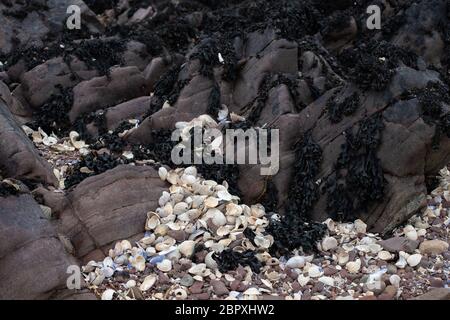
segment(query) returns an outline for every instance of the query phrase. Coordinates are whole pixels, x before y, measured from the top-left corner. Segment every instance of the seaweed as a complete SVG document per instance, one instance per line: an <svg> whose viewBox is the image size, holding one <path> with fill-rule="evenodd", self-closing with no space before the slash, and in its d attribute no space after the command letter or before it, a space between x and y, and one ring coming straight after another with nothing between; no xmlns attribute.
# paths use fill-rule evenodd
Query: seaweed
<svg viewBox="0 0 450 320"><path fill-rule="evenodd" d="M221 108L221 94L219 85L215 82L213 87L210 93L208 100L207 114L208 114L214 117L217 117L219 112Z"/></svg>
<svg viewBox="0 0 450 320"><path fill-rule="evenodd" d="M275 255L287 255L293 250L301 247L304 252L316 251L315 243L323 237L326 228L323 224L310 221L309 213L319 196L319 187L316 181L316 177L319 172L322 159L322 152L319 146L313 141L311 132L306 132L303 136L301 140L294 145L295 154L294 175L291 181L284 215L279 220L271 219L269 226L266 230L274 237L274 243L270 249L270 252Z"/></svg>
<svg viewBox="0 0 450 320"><path fill-rule="evenodd" d="M116 7L119 1L120 0L84 0L85 3L94 13L99 14L103 13L105 10L112 9Z"/></svg>
<svg viewBox="0 0 450 320"><path fill-rule="evenodd" d="M21 192L16 187L9 183L2 181L0 181L0 197L16 196Z"/></svg>
<svg viewBox="0 0 450 320"><path fill-rule="evenodd" d="M386 182L380 162L376 154L381 141L381 133L384 126L381 118L381 114L376 114L361 121L356 134L353 133L352 128L347 129L345 133L346 139L346 143L341 146L341 152L337 160L335 167L335 174L328 179L325 187L327 194L327 209L329 214L333 219L341 221L351 221L355 219L361 211L367 211L368 206L374 202L380 201L384 195Z"/></svg>
<svg viewBox="0 0 450 320"><path fill-rule="evenodd" d="M219 271L223 273L236 269L239 265L244 266L249 266L254 273L259 273L260 269L262 266L261 262L256 258L256 252L249 250L242 252L235 251L231 249L226 249L218 254L216 252L213 256L219 267Z"/></svg>
<svg viewBox="0 0 450 320"><path fill-rule="evenodd" d="M337 103L333 95L327 102L327 109L329 118L332 123L338 123L342 120L344 116L349 116L353 114L358 108L360 104L359 94L355 92L351 95L345 98L341 103Z"/></svg>
<svg viewBox="0 0 450 320"><path fill-rule="evenodd" d="M73 103L73 92L72 88L64 88L59 84L55 86L59 91L60 93L52 94L48 100L38 111L34 112L34 120L28 124L31 127L36 130L40 127L46 132L53 132L57 135L65 136L69 133L72 126L69 119L68 115Z"/></svg>

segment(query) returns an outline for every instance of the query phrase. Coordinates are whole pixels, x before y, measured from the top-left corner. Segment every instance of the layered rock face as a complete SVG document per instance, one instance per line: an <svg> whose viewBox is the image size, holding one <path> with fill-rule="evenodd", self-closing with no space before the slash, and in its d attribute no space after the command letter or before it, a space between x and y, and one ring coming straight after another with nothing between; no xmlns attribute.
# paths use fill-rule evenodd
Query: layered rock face
<svg viewBox="0 0 450 320"><path fill-rule="evenodd" d="M161 192L168 188L151 166L134 166L119 159L123 152L151 148L154 160L173 166L166 158L172 145L159 141L181 121L189 121L206 113L215 119L225 106L229 113L224 125L229 127L278 129L280 133L280 171L274 176L260 176L260 165L240 165L235 167L230 186L240 192L243 202L250 204L261 202L275 212L289 216L298 215L302 221L323 221L329 217L347 222L360 217L371 231L386 234L426 206L427 181L450 162L450 103L448 70L450 37L450 5L445 0L379 1L382 25L380 30L369 30L366 26L368 1L288 1L199 2L133 1L111 1L115 8L100 1L32 1L28 4L11 1L0 2L0 59L3 69L0 75L0 178L20 180L21 190L19 195L0 196L0 282L0 298L76 298L64 290L67 266L105 256L115 240L141 238L147 211L155 210ZM100 154L109 149L106 163L62 191L51 167L22 130L23 123L63 137L76 130L92 141L92 150ZM82 9L82 30L65 29L66 10L73 3ZM52 208L52 220L43 219L40 204ZM124 124L128 130L126 134L110 139ZM204 167L216 180L228 177ZM232 122L231 113L246 119L242 122ZM67 250L61 239L66 239L74 250Z"/></svg>

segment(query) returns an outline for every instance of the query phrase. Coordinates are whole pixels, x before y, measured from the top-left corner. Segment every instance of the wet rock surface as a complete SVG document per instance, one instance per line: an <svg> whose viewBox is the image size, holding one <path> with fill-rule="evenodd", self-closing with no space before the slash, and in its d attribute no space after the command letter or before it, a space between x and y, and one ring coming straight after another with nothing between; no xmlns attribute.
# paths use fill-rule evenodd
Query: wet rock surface
<svg viewBox="0 0 450 320"><path fill-rule="evenodd" d="M88 288L99 298L108 299L257 299L409 299L424 294L439 299L447 297L449 204L448 171L438 172L450 162L449 28L448 1L383 1L382 30L366 29L368 1L242 1L217 2L211 1L49 1L4 1L0 2L0 107L0 227L17 226L17 231L0 242L5 254L0 254L0 298L93 298L91 293L64 291L65 269L69 264L83 265ZM199 124L203 127L280 129L280 171L273 177L260 176L261 165L197 165L193 177L222 187L218 203L204 190L192 190L192 177L173 178L173 170L195 170L172 164L170 153L175 143L169 139L176 126L188 130ZM202 198L201 205L215 209L211 215L191 218L198 224L179 227L176 222L186 222L177 185ZM82 30L65 29L66 10L69 3L81 6ZM20 291L37 255L47 262L35 270L43 282L31 281L31 291ZM158 223L158 230L149 227L149 212L155 213L150 223ZM19 265L27 265L12 277L7 276ZM166 211L170 202L176 218ZM235 225L238 216L248 225ZM174 198L161 205L167 194ZM38 213L52 220L36 219ZM58 269L53 275L43 269ZM23 214L11 217L12 210Z"/></svg>

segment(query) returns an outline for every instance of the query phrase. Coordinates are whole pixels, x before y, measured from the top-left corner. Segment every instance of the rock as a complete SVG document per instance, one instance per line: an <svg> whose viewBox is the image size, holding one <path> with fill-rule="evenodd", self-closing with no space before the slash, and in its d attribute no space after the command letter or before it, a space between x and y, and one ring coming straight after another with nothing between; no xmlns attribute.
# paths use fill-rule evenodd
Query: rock
<svg viewBox="0 0 450 320"><path fill-rule="evenodd" d="M422 258L422 255L418 254L412 254L414 255L410 255L407 259L407 263L412 267L413 267L417 266L420 262Z"/></svg>
<svg viewBox="0 0 450 320"><path fill-rule="evenodd" d="M436 239L434 240L426 240L421 243L419 247L420 252L423 254L428 255L436 255L441 254L449 249L449 245L447 242L440 240Z"/></svg>
<svg viewBox="0 0 450 320"><path fill-rule="evenodd" d="M432 289L428 292L422 295L412 299L415 300L450 300L450 289L448 288L436 288Z"/></svg>
<svg viewBox="0 0 450 320"><path fill-rule="evenodd" d="M45 160L41 158L38 152L29 138L25 134L23 130L15 120L5 103L0 98L0 155L0 169L1 173L4 178L12 178L28 180L35 183L40 183L57 186L58 182L51 169L49 164Z"/></svg>
<svg viewBox="0 0 450 320"><path fill-rule="evenodd" d="M214 294L215 294L218 296L228 295L229 293L229 291L223 282L219 280L211 280L210 284L212 285Z"/></svg>
<svg viewBox="0 0 450 320"><path fill-rule="evenodd" d="M66 286L67 274L67 268L71 265L77 266L77 260L67 253L58 238L57 233L49 220L43 218L41 209L30 194L21 194L16 196L0 197L0 277L1 281L0 292L0 299L47 299L59 292L60 296L70 294Z"/></svg>
<svg viewBox="0 0 450 320"><path fill-rule="evenodd" d="M202 293L203 283L204 282L196 281L190 286L189 291L193 294L198 294Z"/></svg>
<svg viewBox="0 0 450 320"><path fill-rule="evenodd" d="M389 239L380 241L379 244L386 250L390 252L397 253L401 251L404 251L410 253L414 252L414 250L418 248L419 243L417 241L413 241L404 237L394 237Z"/></svg>
<svg viewBox="0 0 450 320"><path fill-rule="evenodd" d="M105 76L93 78L90 80L82 82L75 86L73 90L74 100L73 105L69 113L70 122L74 122L77 117L83 114L98 110L112 105L116 105L121 102L146 95L144 79L138 68L134 67L125 67L123 68L113 68L110 73L109 77Z"/></svg>
<svg viewBox="0 0 450 320"><path fill-rule="evenodd" d="M434 288L441 288L445 286L444 281L442 279L438 278L433 278L431 279L430 280L430 286Z"/></svg>
<svg viewBox="0 0 450 320"><path fill-rule="evenodd" d="M325 267L324 270L324 275L326 276L330 276L335 274L339 272L340 271L333 267Z"/></svg>
<svg viewBox="0 0 450 320"><path fill-rule="evenodd" d="M338 245L338 243L336 239L332 237L327 237L323 239L322 244L322 250L327 251L329 251L335 249Z"/></svg>
<svg viewBox="0 0 450 320"><path fill-rule="evenodd" d="M392 264L388 264L387 267L387 273L390 274L396 274L397 272L397 268L396 266Z"/></svg>
<svg viewBox="0 0 450 320"><path fill-rule="evenodd" d="M192 276L188 274L187 274L183 276L180 281L180 285L187 287L193 286L192 285L194 282L194 280Z"/></svg>
<svg viewBox="0 0 450 320"><path fill-rule="evenodd" d="M55 213L60 217L59 224L59 231L67 235L74 245L77 256L82 257L92 251L98 246L106 246L118 240L129 239L135 236L139 237L143 233L146 219L145 213L157 209L160 195L166 188L166 183L160 180L158 173L153 168L121 165L102 174L87 178L70 191L65 199L58 199L63 204Z"/></svg>
<svg viewBox="0 0 450 320"><path fill-rule="evenodd" d="M397 293L397 289L396 287L392 285L388 285L388 287L387 285L383 293L383 294L387 294L389 297L393 298L395 297Z"/></svg>

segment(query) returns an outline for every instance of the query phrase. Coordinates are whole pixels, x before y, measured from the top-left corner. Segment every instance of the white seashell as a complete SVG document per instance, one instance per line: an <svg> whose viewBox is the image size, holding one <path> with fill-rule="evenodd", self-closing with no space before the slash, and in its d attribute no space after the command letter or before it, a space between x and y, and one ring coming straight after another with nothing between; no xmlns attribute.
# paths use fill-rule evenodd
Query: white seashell
<svg viewBox="0 0 450 320"><path fill-rule="evenodd" d="M197 170L196 167L192 166L185 168L184 173L196 177L198 173L197 174Z"/></svg>
<svg viewBox="0 0 450 320"><path fill-rule="evenodd" d="M136 281L134 280L130 280L126 282L125 287L129 289L135 287L136 285Z"/></svg>
<svg viewBox="0 0 450 320"><path fill-rule="evenodd" d="M160 236L165 236L167 234L169 227L168 229L167 225L165 225L161 224L157 226L154 231L155 235Z"/></svg>
<svg viewBox="0 0 450 320"><path fill-rule="evenodd" d="M199 208L202 204L203 206L204 201L206 198L206 196L205 196L196 195L192 197L192 201L191 206L193 208Z"/></svg>
<svg viewBox="0 0 450 320"><path fill-rule="evenodd" d="M209 208L213 208L217 207L217 206L219 203L219 199L218 199L214 197L209 197L204 200L204 202L205 206Z"/></svg>
<svg viewBox="0 0 450 320"><path fill-rule="evenodd" d="M131 243L127 240L123 240L122 239L121 244L123 251L126 251L131 249L132 247Z"/></svg>
<svg viewBox="0 0 450 320"><path fill-rule="evenodd" d="M196 177L192 175L184 174L183 174L180 179L183 184L187 185L191 185L195 183L196 181Z"/></svg>
<svg viewBox="0 0 450 320"><path fill-rule="evenodd" d="M173 207L171 203L167 203L163 208L163 212L159 214L161 218L166 217L173 214Z"/></svg>
<svg viewBox="0 0 450 320"><path fill-rule="evenodd" d="M351 273L358 273L361 267L361 263L360 259L355 260L357 261L352 261L347 263L345 267Z"/></svg>
<svg viewBox="0 0 450 320"><path fill-rule="evenodd" d="M378 258L385 261L391 260L393 257L393 255L389 252L384 250L379 252L378 253Z"/></svg>
<svg viewBox="0 0 450 320"><path fill-rule="evenodd" d="M345 251L342 251L338 253L337 257L339 265L346 265L349 260L349 253Z"/></svg>
<svg viewBox="0 0 450 320"><path fill-rule="evenodd" d="M240 206L234 203L228 203L226 206L226 212L227 216L229 215L234 216L238 216L242 214L243 212L243 208Z"/></svg>
<svg viewBox="0 0 450 320"><path fill-rule="evenodd" d="M251 206L251 216L256 218L260 218L264 216L265 214L265 210L263 206L259 204L256 204Z"/></svg>
<svg viewBox="0 0 450 320"><path fill-rule="evenodd" d="M214 208L208 210L207 215L211 217L212 219L213 224L216 226L222 226L226 224L227 222L225 215L219 210Z"/></svg>
<svg viewBox="0 0 450 320"><path fill-rule="evenodd" d="M262 248L267 249L272 245L274 240L272 236L271 235L265 236L260 235L256 235L254 239L254 243L259 247Z"/></svg>
<svg viewBox="0 0 450 320"><path fill-rule="evenodd" d="M146 261L144 257L140 255L139 255L135 257L131 257L130 260L131 265L139 271L144 271L145 269L145 267Z"/></svg>
<svg viewBox="0 0 450 320"><path fill-rule="evenodd" d="M213 256L214 252L209 252L205 257L205 263L208 268L212 270L217 270L218 268L217 262L213 259Z"/></svg>
<svg viewBox="0 0 450 320"><path fill-rule="evenodd" d="M313 265L308 269L308 275L313 278L318 278L318 277L322 276L323 272L320 267Z"/></svg>
<svg viewBox="0 0 450 320"><path fill-rule="evenodd" d="M297 279L297 280L301 286L305 286L310 281L310 277L306 277L302 274L300 274Z"/></svg>
<svg viewBox="0 0 450 320"><path fill-rule="evenodd" d="M139 287L141 291L146 291L148 290L156 283L157 277L156 275L148 275L150 276L146 276L144 280L140 286L141 287Z"/></svg>
<svg viewBox="0 0 450 320"><path fill-rule="evenodd" d="M372 244L368 245L368 246L371 253L376 254L382 250L382 249L381 245L377 244Z"/></svg>
<svg viewBox="0 0 450 320"><path fill-rule="evenodd" d="M334 279L331 277L325 276L318 278L318 281L326 285L330 286L334 286L335 284Z"/></svg>
<svg viewBox="0 0 450 320"><path fill-rule="evenodd" d="M261 293L258 288L252 287L243 292L244 295L260 295Z"/></svg>
<svg viewBox="0 0 450 320"><path fill-rule="evenodd" d="M394 287L398 288L400 287L400 283L401 279L398 275L394 274L395 275L391 275L389 279L390 282Z"/></svg>
<svg viewBox="0 0 450 320"><path fill-rule="evenodd" d="M407 263L407 260L404 258L406 257L400 256L398 261L395 264L397 267L402 269L406 267Z"/></svg>
<svg viewBox="0 0 450 320"><path fill-rule="evenodd" d="M226 226L221 226L217 229L216 234L221 237L223 237L231 233L230 227L225 225Z"/></svg>
<svg viewBox="0 0 450 320"><path fill-rule="evenodd" d="M418 238L418 234L416 230L415 229L410 231L409 231L405 233L406 238L410 239L408 240L416 241Z"/></svg>
<svg viewBox="0 0 450 320"><path fill-rule="evenodd" d="M173 213L176 215L178 215L184 213L189 209L189 205L187 203L183 202L176 203L173 209Z"/></svg>
<svg viewBox="0 0 450 320"><path fill-rule="evenodd" d="M151 212L147 213L147 222L146 220L145 230L154 230L156 227L160 225L160 220L159 216L155 213L154 212Z"/></svg>
<svg viewBox="0 0 450 320"><path fill-rule="evenodd" d="M97 266L98 266L97 262L96 262L92 260L90 261L86 264L86 265L82 267L82 271L86 273L88 273L94 271Z"/></svg>
<svg viewBox="0 0 450 320"><path fill-rule="evenodd" d="M412 267L413 267L417 266L420 262L422 258L422 255L420 254L412 254L414 255L410 255L407 259L407 263Z"/></svg>
<svg viewBox="0 0 450 320"><path fill-rule="evenodd" d="M179 178L178 174L172 171L170 171L167 176L167 178L166 178L168 182L174 185L178 184L178 180Z"/></svg>
<svg viewBox="0 0 450 320"><path fill-rule="evenodd" d="M227 201L231 201L232 199L232 197L227 190L220 190L217 192L217 196L220 200Z"/></svg>
<svg viewBox="0 0 450 320"><path fill-rule="evenodd" d="M358 219L354 221L354 227L356 232L358 233L365 234L367 229L367 226L362 220Z"/></svg>
<svg viewBox="0 0 450 320"><path fill-rule="evenodd" d="M112 300L115 293L115 291L111 289L108 289L106 290L102 293L101 300Z"/></svg>
<svg viewBox="0 0 450 320"><path fill-rule="evenodd" d="M167 179L168 173L167 169L165 167L161 167L158 169L158 173L161 180L165 181Z"/></svg>
<svg viewBox="0 0 450 320"><path fill-rule="evenodd" d="M102 270L103 273L106 278L108 278L112 277L114 273L114 269L113 269L110 267L103 267Z"/></svg>
<svg viewBox="0 0 450 320"><path fill-rule="evenodd" d="M323 251L327 251L335 249L338 245L338 243L336 239L332 237L327 237L323 239L322 244L322 249Z"/></svg>
<svg viewBox="0 0 450 320"><path fill-rule="evenodd" d="M193 253L194 251L195 245L195 241L191 240L186 240L178 246L178 249L182 255L189 258Z"/></svg>
<svg viewBox="0 0 450 320"><path fill-rule="evenodd" d="M158 203L160 207L162 207L164 206L170 201L171 197L170 195L167 191L163 191L163 192L160 198L159 199Z"/></svg>
<svg viewBox="0 0 450 320"><path fill-rule="evenodd" d="M114 262L118 265L124 265L128 264L128 259L126 255L123 255L115 257Z"/></svg>
<svg viewBox="0 0 450 320"><path fill-rule="evenodd" d="M157 263L157 268L161 271L165 272L169 272L172 268L172 262L170 260L166 259L165 259L159 263Z"/></svg>
<svg viewBox="0 0 450 320"><path fill-rule="evenodd" d="M306 262L304 257L300 256L293 256L295 257L291 257L286 263L286 266L292 269L305 267L304 266Z"/></svg>
<svg viewBox="0 0 450 320"><path fill-rule="evenodd" d="M204 263L198 263L200 264L195 264L187 271L190 273L195 275L199 275L201 276L205 273L206 269L206 264Z"/></svg>
<svg viewBox="0 0 450 320"><path fill-rule="evenodd" d="M73 131L72 130L69 134L69 137L72 144L76 149L81 149L87 146L84 141L78 141L78 139L80 136L77 132Z"/></svg>
<svg viewBox="0 0 450 320"><path fill-rule="evenodd" d="M111 257L105 257L103 261L103 266L106 267L113 267L114 265L114 263Z"/></svg>

